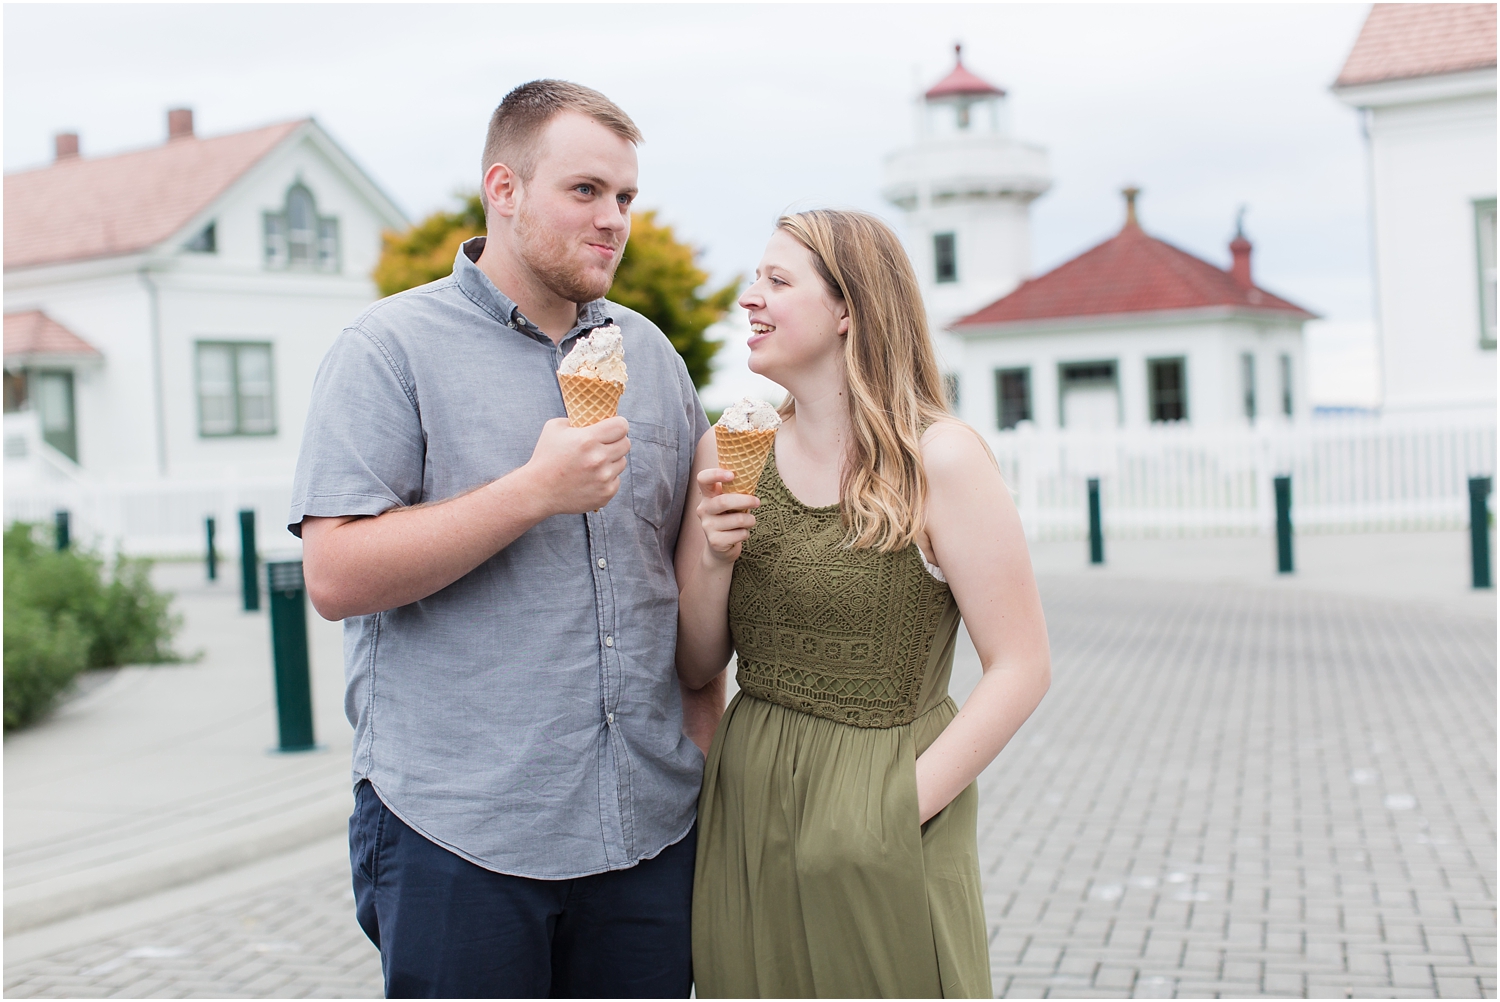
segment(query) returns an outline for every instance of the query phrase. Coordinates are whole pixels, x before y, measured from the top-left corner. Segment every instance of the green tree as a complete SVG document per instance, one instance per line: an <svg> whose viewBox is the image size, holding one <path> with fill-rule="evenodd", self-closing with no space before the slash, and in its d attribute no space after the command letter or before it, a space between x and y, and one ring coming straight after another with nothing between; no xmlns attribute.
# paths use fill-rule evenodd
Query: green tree
<svg viewBox="0 0 1500 1002"><path fill-rule="evenodd" d="M671 227L657 222L655 210L632 214L632 230L608 298L648 317L664 332L683 359L694 385L701 388L712 376L711 362L722 343L708 339L705 333L734 303L741 281L738 276L719 290L703 291L710 276L698 266L696 249L678 241ZM480 196L467 196L459 212L436 212L403 234L386 233L382 255L373 276L382 295L390 295L449 275L460 243L486 231Z"/></svg>
<svg viewBox="0 0 1500 1002"><path fill-rule="evenodd" d="M387 296L445 277L451 273L454 259L461 244L472 237L486 233L484 213L481 197L476 194L465 197L462 208L456 212L436 212L403 234L384 233L382 254L372 276L381 294Z"/></svg>

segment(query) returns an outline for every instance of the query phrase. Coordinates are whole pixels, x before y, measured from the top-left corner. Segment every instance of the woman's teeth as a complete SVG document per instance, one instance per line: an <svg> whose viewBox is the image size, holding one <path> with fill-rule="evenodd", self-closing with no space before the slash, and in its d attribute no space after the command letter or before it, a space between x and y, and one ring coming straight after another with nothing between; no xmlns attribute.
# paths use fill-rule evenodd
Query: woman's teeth
<svg viewBox="0 0 1500 1002"><path fill-rule="evenodd" d="M751 323L751 329L753 333L767 333L772 331L776 328L772 325L761 323Z"/></svg>

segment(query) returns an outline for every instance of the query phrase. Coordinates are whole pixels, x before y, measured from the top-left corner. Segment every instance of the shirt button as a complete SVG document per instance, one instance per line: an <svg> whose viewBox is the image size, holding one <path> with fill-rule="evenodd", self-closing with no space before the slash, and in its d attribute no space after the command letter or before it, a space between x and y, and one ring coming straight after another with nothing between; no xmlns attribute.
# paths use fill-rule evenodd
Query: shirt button
<svg viewBox="0 0 1500 1002"><path fill-rule="evenodd" d="M513 329L517 326L514 321L507 322L507 327Z"/></svg>
<svg viewBox="0 0 1500 1002"><path fill-rule="evenodd" d="M601 557L597 560L597 564L600 569L606 568L606 559Z"/></svg>
<svg viewBox="0 0 1500 1002"><path fill-rule="evenodd" d="M605 641L605 647L613 647L613 640L612 636L606 636Z"/></svg>
<svg viewBox="0 0 1500 1002"><path fill-rule="evenodd" d="M607 722L612 725L614 721L614 715L612 712L607 714Z"/></svg>

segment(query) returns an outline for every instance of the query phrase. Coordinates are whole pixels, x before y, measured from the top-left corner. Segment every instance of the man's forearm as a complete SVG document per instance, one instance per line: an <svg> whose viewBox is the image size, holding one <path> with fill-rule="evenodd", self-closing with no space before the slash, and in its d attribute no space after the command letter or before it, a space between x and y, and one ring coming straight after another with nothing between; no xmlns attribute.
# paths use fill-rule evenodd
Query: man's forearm
<svg viewBox="0 0 1500 1002"><path fill-rule="evenodd" d="M347 519L306 519L303 524L304 562L309 597L320 615L331 620L374 613L416 602L452 584L548 516L524 466L488 485L440 503L391 510L374 517Z"/></svg>

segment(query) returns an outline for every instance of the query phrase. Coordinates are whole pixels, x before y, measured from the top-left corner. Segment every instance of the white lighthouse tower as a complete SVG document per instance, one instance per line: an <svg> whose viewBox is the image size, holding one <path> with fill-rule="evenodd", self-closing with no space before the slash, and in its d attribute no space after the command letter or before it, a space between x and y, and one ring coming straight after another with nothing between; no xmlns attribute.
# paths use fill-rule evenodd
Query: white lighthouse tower
<svg viewBox="0 0 1500 1002"><path fill-rule="evenodd" d="M971 73L961 62L961 46L955 46L955 68L917 100L916 142L887 156L883 196L905 212L908 249L919 277L932 328L945 372L955 373L962 367L961 344L945 331L949 324L1010 292L1030 271L1029 204L1051 186L1046 150L1011 137L1006 92Z"/></svg>

